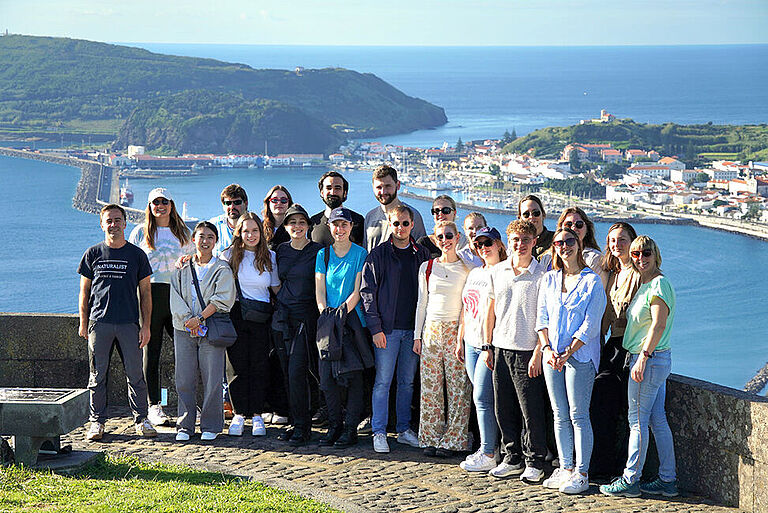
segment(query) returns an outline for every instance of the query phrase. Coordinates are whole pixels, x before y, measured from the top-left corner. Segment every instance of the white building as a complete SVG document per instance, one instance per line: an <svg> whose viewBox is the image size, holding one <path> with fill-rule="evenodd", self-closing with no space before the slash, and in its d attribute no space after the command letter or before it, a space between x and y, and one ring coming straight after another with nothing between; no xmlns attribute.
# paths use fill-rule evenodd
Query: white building
<svg viewBox="0 0 768 513"><path fill-rule="evenodd" d="M663 165L659 165L655 163L651 164L645 164L639 163L631 166L626 170L627 174L631 174L663 179L670 179L670 167Z"/></svg>
<svg viewBox="0 0 768 513"><path fill-rule="evenodd" d="M127 148L127 153L128 157L132 157L136 155L144 155L145 151L145 147L143 146L133 145L129 145Z"/></svg>
<svg viewBox="0 0 768 513"><path fill-rule="evenodd" d="M697 174L700 173L696 170L676 169L670 169L670 179L674 182L688 182L696 178Z"/></svg>

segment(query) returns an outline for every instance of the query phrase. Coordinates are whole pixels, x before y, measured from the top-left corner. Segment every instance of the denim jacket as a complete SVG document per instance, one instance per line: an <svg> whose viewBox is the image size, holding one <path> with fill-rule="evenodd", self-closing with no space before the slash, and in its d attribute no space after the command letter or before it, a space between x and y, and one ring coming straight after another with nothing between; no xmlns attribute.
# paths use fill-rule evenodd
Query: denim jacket
<svg viewBox="0 0 768 513"><path fill-rule="evenodd" d="M557 353L562 353L572 342L573 338L577 338L585 344L572 355L576 360L583 363L592 361L596 372L599 367L601 343L601 322L607 301L600 277L588 267L581 271L578 283L567 295L564 301L561 292L563 274L561 270L553 270L546 273L543 277L539 291L536 330L548 329L550 344Z"/></svg>

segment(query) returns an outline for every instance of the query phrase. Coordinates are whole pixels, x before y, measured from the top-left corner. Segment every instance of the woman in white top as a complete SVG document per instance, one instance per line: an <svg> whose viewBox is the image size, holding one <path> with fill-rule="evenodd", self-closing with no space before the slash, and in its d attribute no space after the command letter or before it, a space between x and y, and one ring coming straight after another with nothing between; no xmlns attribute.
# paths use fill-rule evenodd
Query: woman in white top
<svg viewBox="0 0 768 513"><path fill-rule="evenodd" d="M463 311L455 353L457 358L465 363L467 374L473 386L473 401L476 409L480 438L480 447L477 452L468 456L460 465L462 469L472 472L486 472L496 467L495 454L498 438L498 429L495 415L493 385L493 371L480 356L489 347L485 345L485 322L491 299L490 294L492 287L490 276L491 268L508 257L500 233L494 228L483 227L476 232L473 243L476 252L482 259L485 265L471 269L462 293Z"/></svg>
<svg viewBox="0 0 768 513"><path fill-rule="evenodd" d="M571 229L578 236L582 246L582 255L588 267L603 277L602 258L601 248L596 241L595 234L594 223L589 219L587 215L581 208L573 206L565 209L558 218L557 226L557 230L564 228Z"/></svg>
<svg viewBox="0 0 768 513"><path fill-rule="evenodd" d="M146 253L153 271L151 278L152 311L150 325L150 341L144 349L144 374L147 382L149 399L149 409L148 418L153 425L162 425L168 423L168 418L162 409L159 366L164 330L173 338L173 326L170 305L170 284L176 261L181 255L193 253L194 248L190 238L190 232L175 208L175 204L168 190L164 188L155 188L149 193L144 222L133 229L129 237L129 242L138 246Z"/></svg>
<svg viewBox="0 0 768 513"><path fill-rule="evenodd" d="M468 423L470 411L469 384L464 365L453 355L457 341L462 305L461 295L469 270L455 252L459 233L454 222L441 221L435 226L434 236L442 253L440 257L424 262L419 268L419 287L414 336L414 352L421 355L421 393L419 439L420 445L425 448L424 454L428 456L449 457L456 451L468 450ZM444 410L444 395L446 391L448 400L448 417L446 422Z"/></svg>
<svg viewBox="0 0 768 513"><path fill-rule="evenodd" d="M280 284L278 277L275 253L268 249L261 220L254 212L247 212L239 218L234 231L232 245L223 253L222 258L228 260L234 275L239 297L230 314L238 335L236 342L227 349L228 362L227 369L228 387L234 414L228 433L233 436L242 436L245 417L252 417L252 436L265 436L266 431L261 414L270 380L269 351L270 347L269 330L272 307L270 296L270 287L276 294Z"/></svg>

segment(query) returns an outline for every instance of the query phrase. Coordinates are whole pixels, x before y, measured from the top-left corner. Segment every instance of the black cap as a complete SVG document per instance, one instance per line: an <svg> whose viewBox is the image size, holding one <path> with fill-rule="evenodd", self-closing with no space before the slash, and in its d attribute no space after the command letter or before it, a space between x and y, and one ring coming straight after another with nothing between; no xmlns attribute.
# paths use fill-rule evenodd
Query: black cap
<svg viewBox="0 0 768 513"><path fill-rule="evenodd" d="M304 216L308 224L310 223L310 217L305 209L298 203L293 203L287 210L283 222L284 225L287 224L290 217L297 214Z"/></svg>

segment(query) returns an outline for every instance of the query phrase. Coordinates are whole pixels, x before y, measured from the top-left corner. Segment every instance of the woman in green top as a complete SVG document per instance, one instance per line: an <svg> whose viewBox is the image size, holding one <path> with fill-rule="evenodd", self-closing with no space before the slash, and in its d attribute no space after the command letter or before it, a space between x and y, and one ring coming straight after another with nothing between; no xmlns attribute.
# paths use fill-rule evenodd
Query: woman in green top
<svg viewBox="0 0 768 513"><path fill-rule="evenodd" d="M640 496L641 492L674 497L678 494L672 433L668 424L665 411L666 381L671 369L670 333L675 314L675 292L669 281L660 271L661 255L655 242L647 236L640 236L633 241L630 247L630 254L634 268L639 273L641 284L627 310L627 324L622 345L631 355L631 367L628 391L630 435L628 460L623 475L610 484L601 486L600 491L607 495L631 497ZM653 431L659 458L659 476L651 482L639 483L648 447L648 427Z"/></svg>

